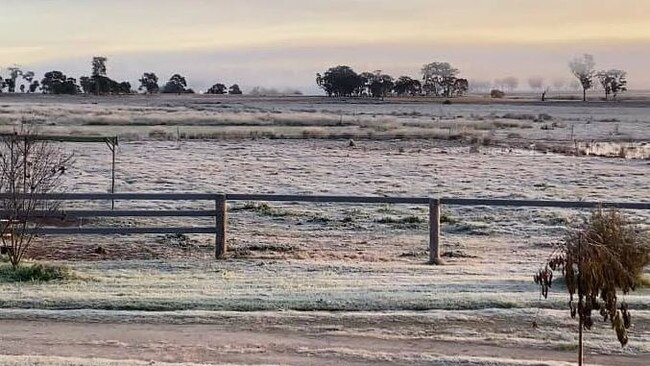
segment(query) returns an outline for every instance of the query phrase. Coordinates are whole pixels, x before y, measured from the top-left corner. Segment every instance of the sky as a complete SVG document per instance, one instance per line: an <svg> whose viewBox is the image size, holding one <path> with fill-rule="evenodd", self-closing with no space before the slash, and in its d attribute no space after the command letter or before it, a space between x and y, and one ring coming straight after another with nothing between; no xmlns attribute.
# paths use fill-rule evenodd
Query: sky
<svg viewBox="0 0 650 366"><path fill-rule="evenodd" d="M195 90L205 90L215 82L238 83L246 89L255 86L299 89L307 93L316 93L315 74L335 65L351 65L357 72L381 70L394 76L407 75L417 76L422 65L434 61L451 61L470 80L492 80L509 76L519 77L523 89L529 77L544 77L549 84L558 79L572 80L567 66L569 60L584 53L594 54L599 69L617 68L627 70L630 89L650 89L650 1L644 0L327 0L0 0L3 17L0 26L0 75L7 76L6 67L17 64L40 73L55 69L76 77L89 74L92 55L108 56L108 75L117 80L127 80L134 84L143 72L154 71L164 80L176 72L183 74Z"/></svg>

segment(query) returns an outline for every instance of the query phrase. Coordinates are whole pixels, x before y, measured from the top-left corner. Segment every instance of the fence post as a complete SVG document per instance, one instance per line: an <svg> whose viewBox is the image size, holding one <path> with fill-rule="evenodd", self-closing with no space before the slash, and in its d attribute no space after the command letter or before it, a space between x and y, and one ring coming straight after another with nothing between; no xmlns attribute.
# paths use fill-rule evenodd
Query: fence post
<svg viewBox="0 0 650 366"><path fill-rule="evenodd" d="M215 211L216 209L215 218L215 255L216 259L223 259L227 252L227 239L226 235L227 227L227 213L226 194L218 194L215 200Z"/></svg>
<svg viewBox="0 0 650 366"><path fill-rule="evenodd" d="M429 264L442 265L445 263L441 258L440 251L440 227L441 207L441 203L440 199L430 199L429 202L429 250Z"/></svg>

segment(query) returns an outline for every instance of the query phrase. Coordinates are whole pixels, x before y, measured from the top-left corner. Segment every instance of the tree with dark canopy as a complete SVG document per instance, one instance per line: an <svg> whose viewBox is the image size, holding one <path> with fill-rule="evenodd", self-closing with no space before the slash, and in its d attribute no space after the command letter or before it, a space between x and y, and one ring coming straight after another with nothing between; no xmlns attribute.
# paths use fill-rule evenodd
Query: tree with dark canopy
<svg viewBox="0 0 650 366"><path fill-rule="evenodd" d="M229 89L229 94L234 95L239 95L243 94L243 93L240 88L238 84L233 84Z"/></svg>
<svg viewBox="0 0 650 366"><path fill-rule="evenodd" d="M627 74L624 70L611 69L606 71L601 71L596 74L596 76L604 90L605 94L606 101L611 93L616 100L617 95L621 92L627 91L627 80L626 78Z"/></svg>
<svg viewBox="0 0 650 366"><path fill-rule="evenodd" d="M447 62L434 62L423 66L422 70L423 80L422 88L426 95L442 96L447 97L462 96L469 88L468 79L458 78L459 70L455 68Z"/></svg>
<svg viewBox="0 0 650 366"><path fill-rule="evenodd" d="M51 71L46 73L45 73L44 77L40 83L44 94L70 94L72 95L80 93L80 89L76 82L76 79L67 76L60 71Z"/></svg>
<svg viewBox="0 0 650 366"><path fill-rule="evenodd" d="M316 79L317 84L326 92L328 96L343 97L349 97L359 95L363 87L363 80L350 66L337 66L329 69L322 75L319 72Z"/></svg>
<svg viewBox="0 0 650 366"><path fill-rule="evenodd" d="M363 72L358 75L361 79L361 84L362 84L361 88L359 92L359 96L363 96L366 97L371 95L372 93L370 89L370 86L375 76L375 74L371 72Z"/></svg>
<svg viewBox="0 0 650 366"><path fill-rule="evenodd" d="M413 79L408 76L400 76L396 81L393 89L398 96L402 96L406 95L413 96L421 94L421 83L417 80Z"/></svg>
<svg viewBox="0 0 650 366"><path fill-rule="evenodd" d="M368 87L370 94L373 98L385 98L393 90L394 84L394 79L389 75L381 73L381 70L375 71L367 82Z"/></svg>
<svg viewBox="0 0 650 366"><path fill-rule="evenodd" d="M98 57L94 57L92 61L92 72L90 77L86 76L81 76L80 81L81 87L84 93L89 94L101 95L114 94L132 94L131 86L129 82L119 82L112 79L107 76L106 57L100 56Z"/></svg>
<svg viewBox="0 0 650 366"><path fill-rule="evenodd" d="M186 78L179 74L175 74L170 77L169 81L165 84L162 90L162 93L173 93L177 94L188 93Z"/></svg>
<svg viewBox="0 0 650 366"><path fill-rule="evenodd" d="M31 93L35 93L40 86L40 84L38 80L35 80L31 82L29 86L29 92Z"/></svg>
<svg viewBox="0 0 650 366"><path fill-rule="evenodd" d="M107 69L106 64L107 58L102 56L93 57L92 64L92 72L90 80L93 82L92 86L94 89L96 95L105 94L110 92L110 80L107 76Z"/></svg>
<svg viewBox="0 0 650 366"><path fill-rule="evenodd" d="M423 83L422 87L424 92L428 95L441 96L441 95L449 97L452 93L451 87L454 83L455 79L459 72L459 70L451 66L451 64L447 62L434 62L423 66L421 71L423 79Z"/></svg>
<svg viewBox="0 0 650 366"><path fill-rule="evenodd" d="M145 72L139 80L140 84L139 90L146 90L146 93L151 94L158 93L159 91L158 78L156 74L152 72Z"/></svg>
<svg viewBox="0 0 650 366"><path fill-rule="evenodd" d="M206 91L206 94L216 94L221 95L226 94L228 90L225 84L220 83L216 83L210 88Z"/></svg>

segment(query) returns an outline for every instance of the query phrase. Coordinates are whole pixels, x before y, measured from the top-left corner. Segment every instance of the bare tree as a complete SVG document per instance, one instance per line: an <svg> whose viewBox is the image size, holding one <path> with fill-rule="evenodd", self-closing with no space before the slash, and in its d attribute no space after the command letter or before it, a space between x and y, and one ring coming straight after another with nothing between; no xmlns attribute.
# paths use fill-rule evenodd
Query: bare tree
<svg viewBox="0 0 650 366"><path fill-rule="evenodd" d="M542 92L541 96L541 100L544 101L546 100L546 95L548 92L549 88L547 86L545 89L545 82L543 78L541 77L532 77L528 79L528 81L529 87L533 90L538 92Z"/></svg>
<svg viewBox="0 0 650 366"><path fill-rule="evenodd" d="M544 79L541 77L532 77L528 79L528 84L531 89L537 91L542 90L544 87Z"/></svg>
<svg viewBox="0 0 650 366"><path fill-rule="evenodd" d="M595 64L594 57L589 54L582 55L584 56L573 59L569 64L570 69L572 73L578 80L582 88L583 94L583 101L587 101L586 94L587 90L593 88L593 79L595 75L595 70L594 72Z"/></svg>
<svg viewBox="0 0 650 366"><path fill-rule="evenodd" d="M492 86L492 82L485 80L470 80L469 83L469 90L472 92L481 92L481 93L490 91Z"/></svg>
<svg viewBox="0 0 650 366"><path fill-rule="evenodd" d="M2 236L1 240L5 251L13 267L17 268L25 256L35 236L34 231L40 227L43 222L41 212L52 212L58 209L58 203L44 199L41 195L53 192L60 187L62 177L72 160L72 156L51 142L40 140L26 128L13 134L0 135L0 192L3 198L0 198L2 223Z"/></svg>
<svg viewBox="0 0 650 366"><path fill-rule="evenodd" d="M517 89L519 85L519 81L516 77L510 76L503 79L502 82L505 88L510 92L511 92Z"/></svg>
<svg viewBox="0 0 650 366"><path fill-rule="evenodd" d="M555 79L552 84L553 88L556 90L561 90L565 88L567 83L566 84L566 80L562 79Z"/></svg>

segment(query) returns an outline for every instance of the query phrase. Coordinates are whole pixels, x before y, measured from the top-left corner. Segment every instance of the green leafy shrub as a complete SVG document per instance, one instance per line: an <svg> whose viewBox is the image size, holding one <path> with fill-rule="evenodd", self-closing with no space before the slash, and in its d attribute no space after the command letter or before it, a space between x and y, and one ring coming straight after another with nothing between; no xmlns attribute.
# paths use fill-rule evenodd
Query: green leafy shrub
<svg viewBox="0 0 650 366"><path fill-rule="evenodd" d="M32 264L20 265L14 269L11 265L5 264L0 264L0 282L47 282L59 280L69 280L77 278L68 266L39 264Z"/></svg>

